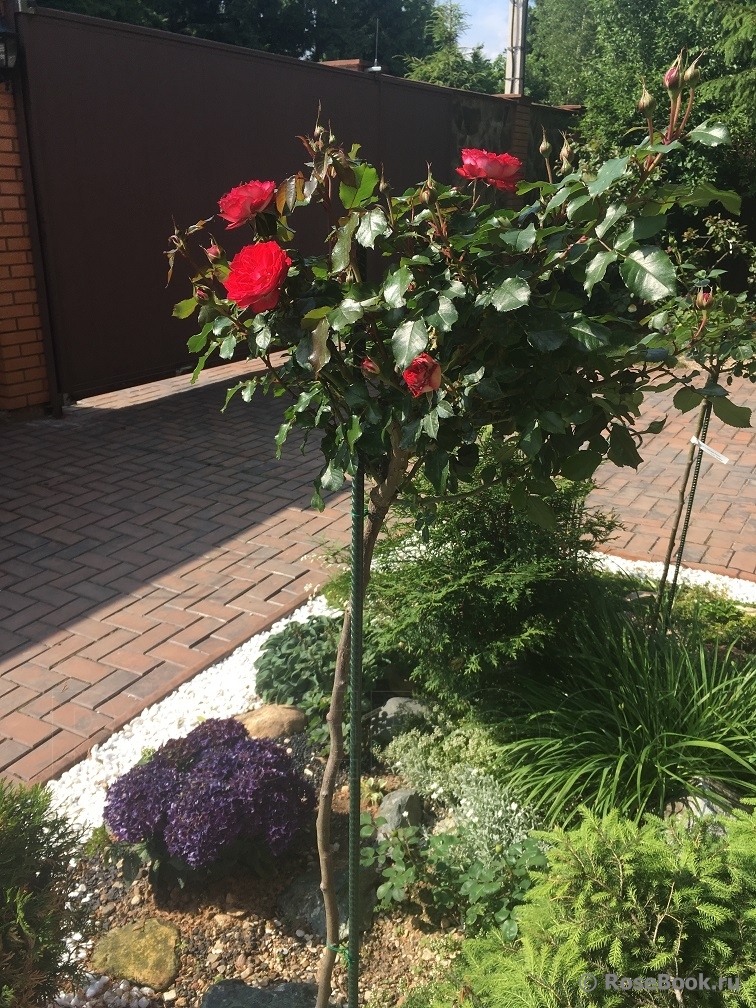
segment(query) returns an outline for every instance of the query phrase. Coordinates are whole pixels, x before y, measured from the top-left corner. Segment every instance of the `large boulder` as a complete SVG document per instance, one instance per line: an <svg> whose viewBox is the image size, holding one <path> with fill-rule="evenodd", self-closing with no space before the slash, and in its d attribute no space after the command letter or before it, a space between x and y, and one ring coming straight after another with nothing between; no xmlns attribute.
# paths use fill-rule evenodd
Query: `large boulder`
<svg viewBox="0 0 756 1008"><path fill-rule="evenodd" d="M254 738L275 738L287 737L300 733L306 728L307 718L305 714L294 706L269 704L236 716L239 721L245 726L249 735Z"/></svg>
<svg viewBox="0 0 756 1008"><path fill-rule="evenodd" d="M430 709L426 704L413 698L396 696L389 698L383 706L367 715L367 719L372 741L386 746L395 736L418 725L425 725L430 717Z"/></svg>
<svg viewBox="0 0 756 1008"><path fill-rule="evenodd" d="M378 809L377 818L385 818L385 822L377 828L377 838L382 839L401 827L420 825L422 817L422 802L418 792L408 788L403 788L389 793L382 800Z"/></svg>
<svg viewBox="0 0 756 1008"><path fill-rule="evenodd" d="M201 1002L200 1008L315 1008L317 993L317 988L314 984L302 983L284 983L265 988L260 988L247 985L242 980L231 979L221 981L211 986L205 994Z"/></svg>
<svg viewBox="0 0 756 1008"><path fill-rule="evenodd" d="M92 973L120 977L138 985L150 987L158 991L169 988L178 974L179 966L177 947L179 932L172 924L152 917L141 921L111 930L96 941L91 960Z"/></svg>
<svg viewBox="0 0 756 1008"><path fill-rule="evenodd" d="M279 897L279 908L284 918L292 922L302 922L313 933L325 940L326 933L325 909L320 885L321 879L319 868L313 868L296 878ZM360 930L364 931L370 926L376 899L377 876L373 868L361 867L359 876L360 884ZM336 894L340 926L340 940L345 940L348 935L348 873L344 868L336 872L335 878Z"/></svg>

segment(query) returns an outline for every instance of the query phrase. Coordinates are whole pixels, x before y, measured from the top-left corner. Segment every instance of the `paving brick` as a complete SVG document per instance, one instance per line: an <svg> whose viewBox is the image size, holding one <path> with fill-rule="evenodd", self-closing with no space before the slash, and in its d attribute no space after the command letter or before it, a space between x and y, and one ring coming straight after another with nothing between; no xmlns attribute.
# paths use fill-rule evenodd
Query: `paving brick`
<svg viewBox="0 0 756 1008"><path fill-rule="evenodd" d="M118 670L105 677L78 695L76 699L77 704L90 709L98 709L99 713L102 705L131 686L139 677L136 673L124 670Z"/></svg>
<svg viewBox="0 0 756 1008"><path fill-rule="evenodd" d="M22 756L29 751L29 747L11 739L0 740L0 773L11 765L15 765Z"/></svg>
<svg viewBox="0 0 756 1008"><path fill-rule="evenodd" d="M19 711L15 711L0 720L0 738L4 737L20 743L30 748L52 735L57 729L52 726Z"/></svg>
<svg viewBox="0 0 756 1008"><path fill-rule="evenodd" d="M35 691L24 686L17 686L0 697L0 716L10 713L22 707L36 696Z"/></svg>
<svg viewBox="0 0 756 1008"><path fill-rule="evenodd" d="M80 736L87 737L100 728L105 727L108 723L108 718L74 702L70 702L56 708L47 715L45 719L51 724Z"/></svg>
<svg viewBox="0 0 756 1008"><path fill-rule="evenodd" d="M47 772L57 761L62 759L82 746L82 741L81 737L66 731L58 731L55 735L38 745L11 764L13 771L21 780L31 782L50 779L52 774Z"/></svg>

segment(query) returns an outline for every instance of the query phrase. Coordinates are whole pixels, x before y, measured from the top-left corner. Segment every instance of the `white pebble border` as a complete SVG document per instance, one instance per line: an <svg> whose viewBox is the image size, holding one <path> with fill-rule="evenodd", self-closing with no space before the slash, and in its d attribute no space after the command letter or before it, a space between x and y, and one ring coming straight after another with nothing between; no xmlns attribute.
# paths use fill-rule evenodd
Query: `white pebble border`
<svg viewBox="0 0 756 1008"><path fill-rule="evenodd" d="M338 611L330 609L323 597L319 596L309 601L285 619L277 622L270 629L251 638L226 658L197 675L160 702L148 708L100 745L93 746L86 758L49 784L54 808L65 815L86 834L102 824L106 792L109 785L137 763L145 749L155 749L171 739L185 736L203 720L213 717L230 717L247 711L261 704L256 692L256 662L268 636L280 632L289 621L305 622L311 615L338 615Z"/></svg>
<svg viewBox="0 0 756 1008"><path fill-rule="evenodd" d="M681 567L678 583L682 584L703 586L723 592L734 600L749 605L756 605L756 582L714 574L707 571ZM627 574L633 577L647 578L657 581L661 578L663 566L661 562L634 561L597 552L590 554L603 569ZM672 577L674 568L670 567L669 575L670 582Z"/></svg>

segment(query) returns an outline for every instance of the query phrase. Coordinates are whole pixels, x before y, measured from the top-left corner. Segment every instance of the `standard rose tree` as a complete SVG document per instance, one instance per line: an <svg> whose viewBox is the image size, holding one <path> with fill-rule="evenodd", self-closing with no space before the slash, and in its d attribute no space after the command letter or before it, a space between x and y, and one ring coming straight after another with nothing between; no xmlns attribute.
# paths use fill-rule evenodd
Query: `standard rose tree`
<svg viewBox="0 0 756 1008"><path fill-rule="evenodd" d="M591 175L569 169L560 182L519 184L522 210L502 209L496 202L499 190L513 191L523 166L512 155L465 149L458 172L466 181L450 187L428 179L396 197L374 169L319 128L305 143L309 166L277 184L274 199L253 213L253 204L225 215L235 224L244 213L252 226L251 242L229 264L216 240L199 256L189 246L206 222L173 236L170 257L185 255L193 265L193 296L175 306L179 318L199 310L200 331L188 344L200 356L195 376L214 351L229 360L240 342L266 366L264 372L228 390L248 401L258 388L287 392L291 399L276 440L279 451L292 427L319 438L324 462L316 483L314 505L323 507L322 492L338 490L359 465L371 479L362 553L364 592L375 542L392 504L401 494L427 522L440 495L470 493L491 482L507 484L512 505L547 527L554 521L548 502L556 477L586 480L606 457L618 465L637 466L643 390L661 374L674 383L677 356L687 351L699 325L691 272L677 268L664 249L665 214L675 206L738 199L703 185L692 191L665 183L662 161L688 142L720 143L723 127L703 125L669 145L653 130L644 142ZM351 615L346 611L330 712L331 749L320 800L318 837L329 932L321 970L318 1008L325 1008L339 936L329 840L330 802L343 746L341 716L346 685ZM305 258L296 250L290 214L318 203L336 220L321 257ZM477 442L484 429L494 446L496 464L479 471ZM661 312L677 311L674 329L658 322ZM362 272L365 249L375 260L368 276ZM428 495L417 486L420 473L433 491ZM273 364L273 351L284 351L283 362ZM711 393L726 401L726 388Z"/></svg>

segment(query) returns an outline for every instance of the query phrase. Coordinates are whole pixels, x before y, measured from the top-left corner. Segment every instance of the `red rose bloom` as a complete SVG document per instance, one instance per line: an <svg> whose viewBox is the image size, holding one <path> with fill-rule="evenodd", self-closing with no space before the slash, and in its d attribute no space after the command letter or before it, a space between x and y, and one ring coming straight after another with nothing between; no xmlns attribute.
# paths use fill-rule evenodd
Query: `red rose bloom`
<svg viewBox="0 0 756 1008"><path fill-rule="evenodd" d="M240 226L264 210L272 200L276 187L276 183L272 181L261 182L254 180L234 188L227 194L219 200L220 216L229 222L227 229L232 229Z"/></svg>
<svg viewBox="0 0 756 1008"><path fill-rule="evenodd" d="M461 154L463 166L455 170L463 177L470 179L482 179L487 183L503 190L513 192L517 182L521 180L522 162L517 158L507 153L497 154L477 149L462 149Z"/></svg>
<svg viewBox="0 0 756 1008"><path fill-rule="evenodd" d="M232 259L228 278L223 283L227 290L229 299L236 302L240 308L251 308L255 312L260 312L275 308L279 300L281 286L286 278L291 259L274 240L246 246Z"/></svg>
<svg viewBox="0 0 756 1008"><path fill-rule="evenodd" d="M418 397L423 393L436 390L440 387L442 376L441 368L438 362L427 353L423 353L413 360L403 373L404 379L413 397Z"/></svg>

